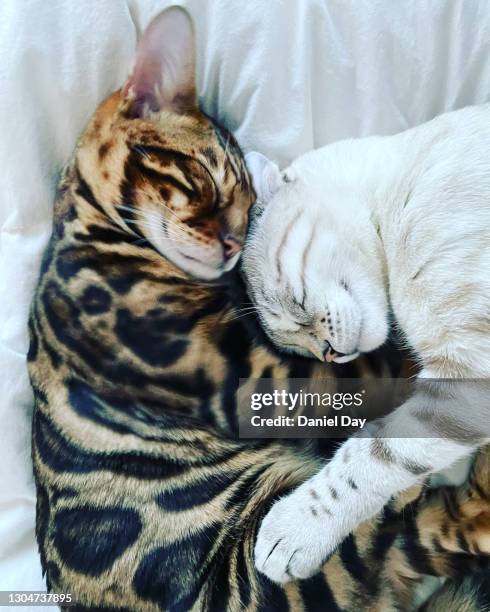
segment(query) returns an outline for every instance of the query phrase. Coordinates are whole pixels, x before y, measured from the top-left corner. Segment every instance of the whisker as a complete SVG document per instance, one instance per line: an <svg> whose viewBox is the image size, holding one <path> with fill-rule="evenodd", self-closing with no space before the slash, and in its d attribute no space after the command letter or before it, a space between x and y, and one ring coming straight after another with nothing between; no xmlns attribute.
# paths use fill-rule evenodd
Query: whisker
<svg viewBox="0 0 490 612"><path fill-rule="evenodd" d="M237 308L235 312L238 314L240 314L248 312L258 312L260 311L256 308L249 307L251 308L238 309Z"/></svg>
<svg viewBox="0 0 490 612"><path fill-rule="evenodd" d="M235 316L229 319L228 318L228 322L232 322L241 319L243 319L252 315L257 314L254 312L250 312L241 315Z"/></svg>
<svg viewBox="0 0 490 612"><path fill-rule="evenodd" d="M181 221L177 214L167 205L163 202L160 204L172 215L177 219L177 221L181 222Z"/></svg>
<svg viewBox="0 0 490 612"><path fill-rule="evenodd" d="M199 242L195 240L186 234L181 233L177 232L171 228L167 228L166 227L167 231L166 235L172 238L180 240L181 243L187 243L195 246L199 246Z"/></svg>
<svg viewBox="0 0 490 612"><path fill-rule="evenodd" d="M133 235L137 236L138 234L131 228L124 224L124 219L120 218L123 222L123 223L119 223L118 220L115 220L109 217L110 222L113 226L119 230L127 231L128 229Z"/></svg>
<svg viewBox="0 0 490 612"><path fill-rule="evenodd" d="M142 228L145 227L151 230L160 231L164 228L168 239L172 239L177 244L179 238L181 242L186 242L196 246L200 246L198 241L191 236L184 230L175 223L172 219L161 217L158 212L153 210L143 211L125 203L121 203L116 206L119 211L126 211L137 217L136 219L131 219L120 214L121 221L129 225L137 225ZM160 203L180 224L181 221L174 211L172 211L165 203ZM158 214L158 218L151 218L152 213L156 217Z"/></svg>
<svg viewBox="0 0 490 612"><path fill-rule="evenodd" d="M145 214L140 210L132 206L120 203L116 205L116 208L122 210L141 215Z"/></svg>
<svg viewBox="0 0 490 612"><path fill-rule="evenodd" d="M184 234L180 235L171 231L167 231L165 235L165 239L172 243L176 245L181 246L187 242L193 245L197 246L199 244L197 242L192 240L191 238ZM152 225L151 223L147 223L139 221L130 220L125 221L130 224L137 224L142 227L146 227L151 230L162 231L163 227L160 225Z"/></svg>
<svg viewBox="0 0 490 612"><path fill-rule="evenodd" d="M127 210L127 211L141 216L146 217L149 211L143 211L136 208L132 206L130 206L123 204L121 204L116 207L123 210ZM163 202L159 202L157 206L161 206L164 208L177 219L180 223L181 221L177 214ZM149 212L154 212L153 210Z"/></svg>
<svg viewBox="0 0 490 612"><path fill-rule="evenodd" d="M171 228L177 232L181 233L185 235L188 235L186 231L182 228L180 227L170 220L164 218L163 223L164 225Z"/></svg>
<svg viewBox="0 0 490 612"><path fill-rule="evenodd" d="M151 160L151 157L142 145L135 145L131 148L136 151L145 157L146 159Z"/></svg>
<svg viewBox="0 0 490 612"><path fill-rule="evenodd" d="M127 211L140 216L142 218L135 220L126 218L121 216L121 217L126 223L137 224L148 227L151 229L160 229L160 224L163 220L163 225L167 228L171 227L175 235L179 234L184 239L190 242L197 243L192 237L183 230L177 226L171 220L162 218L162 219L154 220L148 219L147 213L130 206L120 204L117 208ZM180 221L175 213L169 209L166 205L162 205L172 214Z"/></svg>
<svg viewBox="0 0 490 612"><path fill-rule="evenodd" d="M199 242L187 233L170 222L164 222L164 226L166 229L168 234L172 234L175 237L179 237L183 240L195 245L199 245Z"/></svg>

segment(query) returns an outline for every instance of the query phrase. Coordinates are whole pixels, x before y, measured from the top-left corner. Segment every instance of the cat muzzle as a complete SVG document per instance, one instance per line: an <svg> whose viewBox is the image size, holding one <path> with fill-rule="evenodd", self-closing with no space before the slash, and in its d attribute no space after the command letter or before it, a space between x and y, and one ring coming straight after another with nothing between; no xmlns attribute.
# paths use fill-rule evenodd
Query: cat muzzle
<svg viewBox="0 0 490 612"><path fill-rule="evenodd" d="M323 354L325 361L329 363L334 362L339 364L346 363L358 357L360 353L356 352L349 354L347 354L335 351L329 343L327 348Z"/></svg>

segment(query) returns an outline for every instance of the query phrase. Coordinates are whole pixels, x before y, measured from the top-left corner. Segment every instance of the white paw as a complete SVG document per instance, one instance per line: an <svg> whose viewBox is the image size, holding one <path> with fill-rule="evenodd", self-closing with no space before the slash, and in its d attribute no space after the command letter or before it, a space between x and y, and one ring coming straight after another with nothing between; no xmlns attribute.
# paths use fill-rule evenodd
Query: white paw
<svg viewBox="0 0 490 612"><path fill-rule="evenodd" d="M292 493L276 502L264 518L259 530L255 547L255 562L257 569L275 582L284 583L293 579L305 579L317 572L345 534L340 533L335 527L335 519L328 508L322 507L311 495L311 490L301 486Z"/></svg>

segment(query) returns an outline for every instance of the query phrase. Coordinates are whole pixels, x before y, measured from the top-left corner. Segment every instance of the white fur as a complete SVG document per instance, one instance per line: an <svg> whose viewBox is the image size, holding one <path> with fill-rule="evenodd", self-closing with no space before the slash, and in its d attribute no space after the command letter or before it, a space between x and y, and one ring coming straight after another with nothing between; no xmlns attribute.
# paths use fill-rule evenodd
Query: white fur
<svg viewBox="0 0 490 612"><path fill-rule="evenodd" d="M322 358L325 343L330 342L338 352L369 351L382 344L387 336L389 306L420 361L424 378L490 378L490 107L486 105L449 113L399 135L340 142L299 157L286 171L293 181L280 185L254 228L244 255L244 267L253 299L257 303L263 324L272 339L285 349ZM348 533L383 507L390 497L422 478L405 468L409 462L427 466L430 472L441 470L472 451L478 441L450 440L434 433L434 427L416 418L429 402L422 392L372 430L397 461L384 461L372 454L373 441L365 437L352 437L317 475L271 507L259 530L255 554L258 569L277 582L310 576ZM444 419L458 420L468 429L481 427L481 439L488 439L489 410L487 393L472 396L461 392L450 406L443 402L431 407ZM333 333L320 323L325 312L336 313ZM300 259L314 231L314 243L309 251L306 269L301 272ZM304 303L306 327L297 318L302 315L296 305L305 287L307 296ZM390 437L390 432L406 432L407 438ZM355 481L357 489L348 486L349 478ZM284 228L291 223L286 243Z"/></svg>
<svg viewBox="0 0 490 612"><path fill-rule="evenodd" d="M268 202L281 185L282 180L278 166L260 153L252 151L245 155L245 160L250 173L255 179L254 183L256 190L257 200L260 202Z"/></svg>

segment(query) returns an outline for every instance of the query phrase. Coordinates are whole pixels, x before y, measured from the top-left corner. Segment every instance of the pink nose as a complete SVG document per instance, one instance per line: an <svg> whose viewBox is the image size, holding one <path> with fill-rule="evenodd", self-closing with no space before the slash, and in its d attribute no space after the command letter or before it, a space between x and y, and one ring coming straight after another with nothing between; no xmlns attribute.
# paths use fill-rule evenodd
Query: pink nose
<svg viewBox="0 0 490 612"><path fill-rule="evenodd" d="M223 246L224 258L227 260L231 258L235 255L240 252L241 248L241 244L235 239L228 236L222 241Z"/></svg>
<svg viewBox="0 0 490 612"><path fill-rule="evenodd" d="M332 362L337 358L346 356L345 355L345 353L342 353L337 351L336 352L330 344L327 349L324 352L324 358L326 362Z"/></svg>

